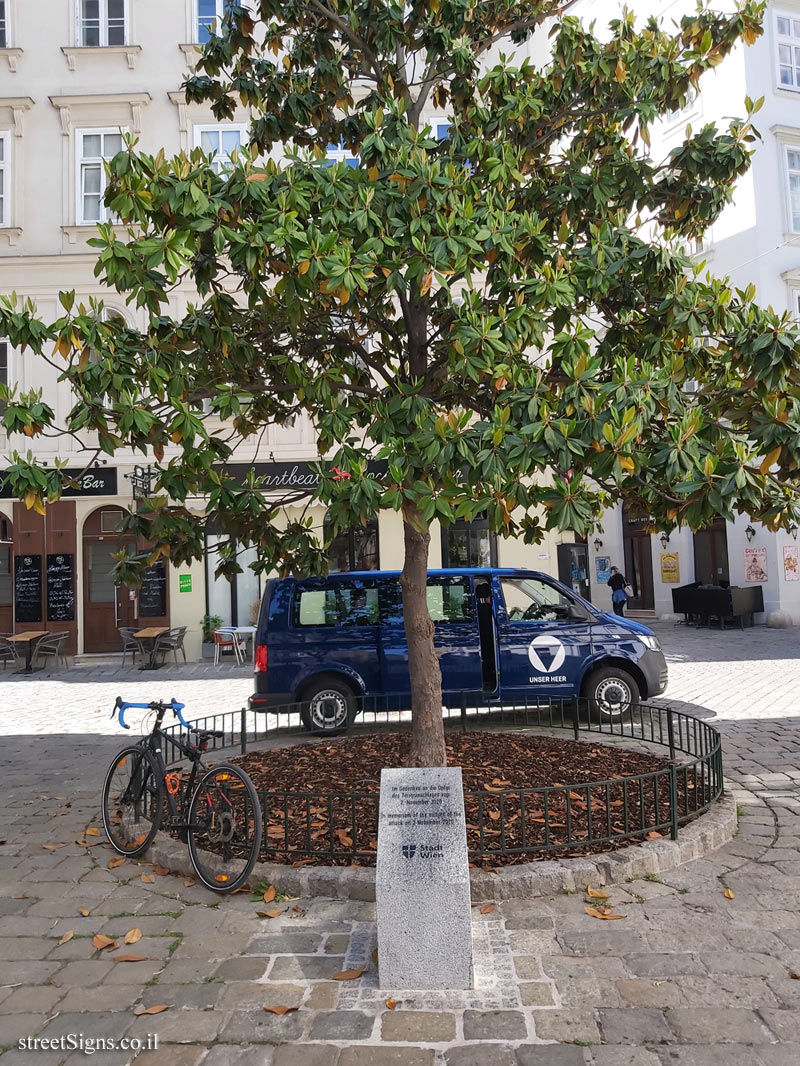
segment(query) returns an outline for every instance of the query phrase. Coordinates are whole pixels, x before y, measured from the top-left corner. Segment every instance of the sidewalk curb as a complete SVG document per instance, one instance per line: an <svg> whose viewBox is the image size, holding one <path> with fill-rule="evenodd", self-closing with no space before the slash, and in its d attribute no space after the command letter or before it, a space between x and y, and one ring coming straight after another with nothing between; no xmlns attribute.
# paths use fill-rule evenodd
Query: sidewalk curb
<svg viewBox="0 0 800 1066"><path fill-rule="evenodd" d="M628 879L669 872L686 863L705 856L723 846L735 836L738 826L735 798L729 789L707 812L680 829L677 842L663 838L581 858L546 860L499 868L496 874L476 869L470 870L471 896L475 902L553 896L566 892L580 892L590 884L597 886L623 883ZM262 880L276 885L280 891L300 897L328 897L371 902L375 900L375 868L313 866L295 867L273 863L257 863L251 875L251 882ZM184 874L193 875L186 846L160 832L155 842L141 858Z"/></svg>

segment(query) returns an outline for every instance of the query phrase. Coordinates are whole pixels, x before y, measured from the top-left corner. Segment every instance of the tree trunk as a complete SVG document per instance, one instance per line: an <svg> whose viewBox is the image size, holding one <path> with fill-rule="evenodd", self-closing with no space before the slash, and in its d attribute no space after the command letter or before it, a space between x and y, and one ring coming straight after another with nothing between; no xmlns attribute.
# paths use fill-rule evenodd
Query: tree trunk
<svg viewBox="0 0 800 1066"><path fill-rule="evenodd" d="M418 509L407 505L403 514L405 552L404 565L400 581L403 592L403 613L408 649L412 713L412 738L408 765L419 767L446 766L446 757L443 726L441 673L434 647L434 625L429 613L426 596L428 556L430 541L430 532Z"/></svg>

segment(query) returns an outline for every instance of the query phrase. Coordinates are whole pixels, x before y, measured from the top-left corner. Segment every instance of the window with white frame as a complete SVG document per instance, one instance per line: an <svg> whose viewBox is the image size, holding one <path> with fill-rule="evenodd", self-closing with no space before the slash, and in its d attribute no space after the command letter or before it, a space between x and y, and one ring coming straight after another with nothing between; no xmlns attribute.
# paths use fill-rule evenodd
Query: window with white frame
<svg viewBox="0 0 800 1066"><path fill-rule="evenodd" d="M196 27L197 41L202 44L206 43L210 38L212 31L219 33L221 20L233 0L196 0Z"/></svg>
<svg viewBox="0 0 800 1066"><path fill-rule="evenodd" d="M356 170L359 165L359 156L354 156L349 150L345 148L343 141L340 140L339 144L328 144L326 154L326 162L322 165L327 166L331 166L335 163L344 162L348 166Z"/></svg>
<svg viewBox="0 0 800 1066"><path fill-rule="evenodd" d="M800 288L790 287L790 312L795 322L800 324Z"/></svg>
<svg viewBox="0 0 800 1066"><path fill-rule="evenodd" d="M792 232L800 232L800 147L794 148L786 146L786 162L790 226Z"/></svg>
<svg viewBox="0 0 800 1066"><path fill-rule="evenodd" d="M777 69L778 85L783 88L800 89L800 17L794 17L788 14L776 14L776 21Z"/></svg>
<svg viewBox="0 0 800 1066"><path fill-rule="evenodd" d="M77 206L77 225L110 221L114 216L103 203L106 181L104 162L113 158L123 147L121 130L99 129L76 131L76 150L78 167L77 182L78 201Z"/></svg>
<svg viewBox="0 0 800 1066"><path fill-rule="evenodd" d="M8 14L9 0L0 0L0 48L4 48L8 47L10 38L8 20Z"/></svg>
<svg viewBox="0 0 800 1066"><path fill-rule="evenodd" d="M0 227L10 226L10 212L11 208L10 199L11 172L10 153L11 139L8 132L0 131Z"/></svg>
<svg viewBox="0 0 800 1066"><path fill-rule="evenodd" d="M80 47L91 47L121 46L127 44L126 21L126 12L127 0L77 0L78 8L77 14L78 22L77 42Z"/></svg>
<svg viewBox="0 0 800 1066"><path fill-rule="evenodd" d="M221 124L219 125L195 126L195 144L212 157L211 165L216 172L220 173L231 165L231 157L234 151L240 151L245 141L245 127L240 125Z"/></svg>

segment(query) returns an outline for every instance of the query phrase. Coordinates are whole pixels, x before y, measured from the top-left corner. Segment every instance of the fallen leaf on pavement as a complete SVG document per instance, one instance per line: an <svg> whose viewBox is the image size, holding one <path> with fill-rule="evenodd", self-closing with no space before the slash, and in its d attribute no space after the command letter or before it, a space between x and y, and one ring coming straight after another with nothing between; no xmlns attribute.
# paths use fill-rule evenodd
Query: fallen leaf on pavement
<svg viewBox="0 0 800 1066"><path fill-rule="evenodd" d="M63 945L70 941L74 936L74 930L70 930L65 932L59 941L59 946Z"/></svg>
<svg viewBox="0 0 800 1066"><path fill-rule="evenodd" d="M263 1007L264 1011L272 1013L276 1015L282 1016L288 1013L299 1011L299 1006L268 1005Z"/></svg>
<svg viewBox="0 0 800 1066"><path fill-rule="evenodd" d="M790 976L790 979L796 980L800 980L800 972L791 972L789 976Z"/></svg>
<svg viewBox="0 0 800 1066"><path fill-rule="evenodd" d="M593 899L609 899L608 895L604 892L598 889L594 889L591 885L587 885L586 892L587 896Z"/></svg>
<svg viewBox="0 0 800 1066"><path fill-rule="evenodd" d="M647 832L645 839L649 840L658 839L662 838L662 834L654 830L648 833Z"/></svg>
<svg viewBox="0 0 800 1066"><path fill-rule="evenodd" d="M171 871L166 867L158 865L151 866L155 874L159 876L165 876L169 875Z"/></svg>
<svg viewBox="0 0 800 1066"><path fill-rule="evenodd" d="M495 909L495 903L488 903L480 908L480 914L487 914L492 913Z"/></svg>
<svg viewBox="0 0 800 1066"><path fill-rule="evenodd" d="M587 914L595 918L605 920L618 920L624 918L624 915L615 914L608 907L597 908L586 906L584 909Z"/></svg>
<svg viewBox="0 0 800 1066"><path fill-rule="evenodd" d="M90 910L87 908L81 908L78 913L82 916L87 918L90 914Z"/></svg>
<svg viewBox="0 0 800 1066"><path fill-rule="evenodd" d="M272 909L267 911L261 911L257 912L257 916L262 917L273 919L279 917L283 912L279 909Z"/></svg>
<svg viewBox="0 0 800 1066"><path fill-rule="evenodd" d="M117 856L108 860L107 867L108 869L112 869L117 868L125 863L126 861L125 857L121 856Z"/></svg>
<svg viewBox="0 0 800 1066"><path fill-rule="evenodd" d="M276 896L276 890L275 886L271 884L263 894L263 902L268 903L272 902Z"/></svg>
<svg viewBox="0 0 800 1066"><path fill-rule="evenodd" d="M112 961L116 963L147 961L149 957L144 955L134 954L126 954L112 957Z"/></svg>
<svg viewBox="0 0 800 1066"><path fill-rule="evenodd" d="M385 1001L385 1005L388 1009L393 1010L396 1008L397 1004L394 998L390 997Z"/></svg>
<svg viewBox="0 0 800 1066"><path fill-rule="evenodd" d="M135 1016L154 1015L168 1010L171 1005L166 1005L162 1004L160 1005L154 1005L147 1008L139 1009L134 1011Z"/></svg>
<svg viewBox="0 0 800 1066"><path fill-rule="evenodd" d="M42 843L42 848L46 850L56 850L61 848L67 846L66 843Z"/></svg>
<svg viewBox="0 0 800 1066"><path fill-rule="evenodd" d="M362 966L355 968L334 973L331 977L332 980L345 981L356 980L366 971L366 964L363 964Z"/></svg>
<svg viewBox="0 0 800 1066"><path fill-rule="evenodd" d="M146 874L144 873L140 875L140 880L144 883L155 883L155 876L151 874Z"/></svg>
<svg viewBox="0 0 800 1066"><path fill-rule="evenodd" d="M293 868L301 867L308 864L313 863L315 860L312 858L303 858L305 859L296 860L291 864Z"/></svg>
<svg viewBox="0 0 800 1066"><path fill-rule="evenodd" d="M196 884L196 879L191 877L186 877L183 882L184 886L190 887ZM240 890L235 890L238 891Z"/></svg>
<svg viewBox="0 0 800 1066"><path fill-rule="evenodd" d="M724 892L725 898L731 900L735 898L735 894L732 889L726 888Z"/></svg>
<svg viewBox="0 0 800 1066"><path fill-rule="evenodd" d="M99 950L116 947L116 942L114 939L103 934L97 934L92 937L92 943L95 948Z"/></svg>
<svg viewBox="0 0 800 1066"><path fill-rule="evenodd" d="M142 939L142 930L137 927L130 929L124 936L124 944L131 945Z"/></svg>
<svg viewBox="0 0 800 1066"><path fill-rule="evenodd" d="M83 835L90 836L99 836L99 829L95 827L89 827L85 829L85 834Z"/></svg>
<svg viewBox="0 0 800 1066"><path fill-rule="evenodd" d="M378 950L376 947L371 953L371 957L374 964L376 967L378 964Z"/></svg>

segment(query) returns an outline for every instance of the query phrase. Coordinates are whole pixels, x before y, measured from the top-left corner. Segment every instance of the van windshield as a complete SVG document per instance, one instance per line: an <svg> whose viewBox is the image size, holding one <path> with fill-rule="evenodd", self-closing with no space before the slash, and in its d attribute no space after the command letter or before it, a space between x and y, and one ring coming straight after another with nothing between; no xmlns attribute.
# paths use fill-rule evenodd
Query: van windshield
<svg viewBox="0 0 800 1066"><path fill-rule="evenodd" d="M573 600L560 590L549 584L536 578L500 578L507 615L510 621L562 621L568 619Z"/></svg>

